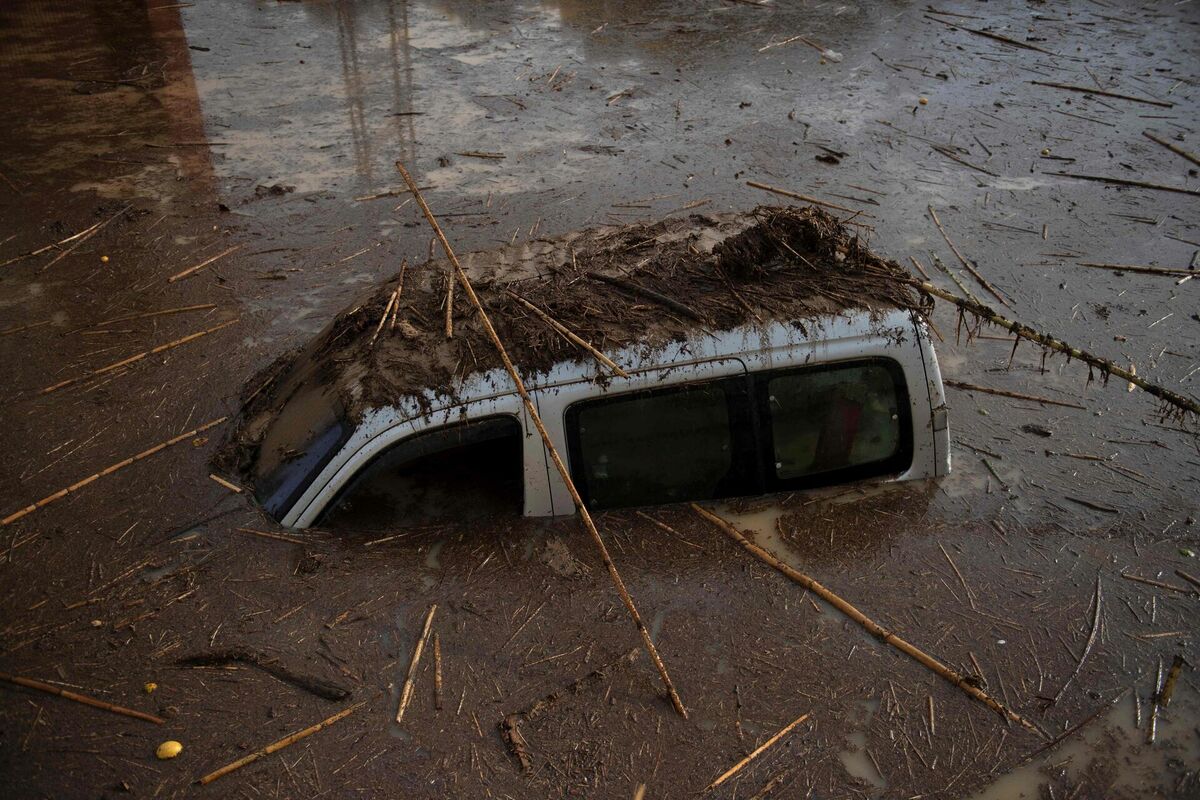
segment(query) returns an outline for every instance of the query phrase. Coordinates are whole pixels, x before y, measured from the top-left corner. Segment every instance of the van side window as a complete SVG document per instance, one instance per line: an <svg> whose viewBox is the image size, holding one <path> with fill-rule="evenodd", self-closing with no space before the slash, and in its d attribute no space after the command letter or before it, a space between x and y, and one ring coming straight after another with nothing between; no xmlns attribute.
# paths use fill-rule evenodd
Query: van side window
<svg viewBox="0 0 1200 800"><path fill-rule="evenodd" d="M770 434L769 446L771 462L767 474L774 477L772 488L786 488L797 485L858 479L902 470L910 464L912 447L909 403L902 373L896 364L883 358L771 374L759 383L759 399Z"/></svg>
<svg viewBox="0 0 1200 800"><path fill-rule="evenodd" d="M392 529L398 526L520 515L523 501L522 427L514 417L498 416L440 427L401 440L376 457L356 475L327 508L316 524L322 528L369 531Z"/></svg>
<svg viewBox="0 0 1200 800"><path fill-rule="evenodd" d="M566 419L573 478L588 505L596 510L728 497L753 491L756 480L752 438L745 379L740 377L660 390L652 390L576 404L568 410Z"/></svg>

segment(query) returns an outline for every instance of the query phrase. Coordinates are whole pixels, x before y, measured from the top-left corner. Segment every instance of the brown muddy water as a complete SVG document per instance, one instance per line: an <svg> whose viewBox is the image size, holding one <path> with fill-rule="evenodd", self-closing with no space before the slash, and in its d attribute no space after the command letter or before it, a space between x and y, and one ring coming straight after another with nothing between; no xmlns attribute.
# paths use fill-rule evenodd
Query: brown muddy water
<svg viewBox="0 0 1200 800"><path fill-rule="evenodd" d="M989 330L969 342L940 303L938 355L946 378L1082 405L1054 406L950 388L955 473L937 485L850 488L734 503L718 508L786 560L1057 736L1091 720L1056 747L998 717L748 555L686 508L652 510L673 535L628 512L597 519L692 717L675 716L644 655L523 726L533 763L527 775L503 745L497 723L637 646L637 637L577 521L508 519L356 537L278 530L246 499L208 478L225 423L104 477L0 530L0 670L165 717L161 727L5 684L0 689L0 779L6 797L630 796L689 797L802 713L811 717L714 794L743 797L1196 797L1200 716L1195 660L1197 541L1200 459L1193 421L1165 420L1146 396ZM744 184L751 179L856 209L874 250L899 260L959 266L926 208L1011 304L1010 315L1194 397L1200 376L1199 281L1080 267L1079 261L1187 268L1200 245L1196 195L1078 180L1055 173L1098 175L1200 191L1195 164L1145 136L1146 130L1195 154L1200 12L1195 4L848 3L302 2L45 2L0 7L0 263L103 224L90 235L0 267L0 357L6 369L0 472L4 515L172 437L237 411L249 377L313 335L357 293L430 254L430 235L391 166L405 161L461 251L690 211L734 211L779 199ZM432 603L442 658L442 709L435 708L428 648L402 725L392 721L414 643ZM255 651L290 673L338 684L350 698L331 702L252 664L186 667L183 658L229 650ZM196 778L355 703L365 704L333 726L202 788ZM1187 662L1148 742L1156 674L1179 654ZM184 744L179 758L158 762L153 750L167 738ZM1046 87L1033 81L1088 87L1153 103ZM109 370L105 367L206 330L203 335ZM840 52L836 62L794 36Z"/></svg>

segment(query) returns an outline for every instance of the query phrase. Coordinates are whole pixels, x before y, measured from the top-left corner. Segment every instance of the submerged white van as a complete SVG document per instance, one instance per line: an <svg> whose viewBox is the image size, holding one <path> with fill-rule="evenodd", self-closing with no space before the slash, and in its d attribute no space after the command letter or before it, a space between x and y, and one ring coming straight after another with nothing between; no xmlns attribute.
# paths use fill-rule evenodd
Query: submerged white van
<svg viewBox="0 0 1200 800"><path fill-rule="evenodd" d="M751 276L741 283L673 293L695 304L731 290L748 312L744 323L724 328L683 319L674 305L656 307L650 273L616 272L638 289L601 310L600 294L614 291L608 283L578 287L586 274L573 258L574 273L484 281L484 291L539 295L550 312L571 292L580 292L582 306L603 314L671 316L674 331L667 341L627 341L624 346L601 348L628 376L617 376L582 351L530 371L526 380L541 416L586 504L593 511L764 494L864 480L900 481L941 477L951 470L947 411L938 363L920 311L868 301L866 309L847 308L783 319L778 299L798 279ZM534 517L571 514L575 508L507 374L498 367L466 374L451 387L431 387L382 401L356 396L357 414L347 412L347 388L371 375L374 346L342 359L336 382L316 357L346 346L347 333L326 332L289 371L286 391L257 422L249 471L260 505L284 526L376 531L443 520L510 514ZM410 340L393 343L402 359L422 358L421 342ZM749 290L765 285L775 302L756 308ZM414 302L437 302L436 280ZM367 302L344 315L364 314L381 306ZM380 327L370 323L348 335L365 337ZM748 229L744 223L723 229L726 238Z"/></svg>

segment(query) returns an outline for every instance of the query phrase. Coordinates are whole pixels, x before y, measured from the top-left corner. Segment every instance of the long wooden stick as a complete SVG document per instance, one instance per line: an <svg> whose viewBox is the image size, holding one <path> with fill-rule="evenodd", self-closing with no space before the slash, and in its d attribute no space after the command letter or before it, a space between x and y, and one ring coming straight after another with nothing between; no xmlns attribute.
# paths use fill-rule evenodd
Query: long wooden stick
<svg viewBox="0 0 1200 800"><path fill-rule="evenodd" d="M106 220L94 224L57 242L49 244L28 252L8 259L0 263L0 268L31 257L36 256L82 238L90 238L91 235L128 210L132 204L126 206L114 215ZM69 254L69 250L59 256Z"/></svg>
<svg viewBox="0 0 1200 800"><path fill-rule="evenodd" d="M227 249L211 257L168 278L168 283L172 283L182 279L190 275L224 257L242 248L244 244L238 244Z"/></svg>
<svg viewBox="0 0 1200 800"><path fill-rule="evenodd" d="M1103 176L1053 171L1046 174L1083 180L1099 182L1122 186L1129 186L1183 194L1200 197L1200 191L1167 185L1157 184L1134 180Z"/></svg>
<svg viewBox="0 0 1200 800"><path fill-rule="evenodd" d="M913 285L930 294L953 303L959 307L987 321L1005 328L1015 334L1049 349L1066 354L1104 372L1118 377L1160 399L1183 410L1200 416L1200 403L1193 399L1148 381L1108 360L1078 349L1052 336L1035 330L1021 323L1004 318L985 305L963 299L928 282L913 281Z"/></svg>
<svg viewBox="0 0 1200 800"><path fill-rule="evenodd" d="M1200 166L1200 157L1189 151L1157 136L1149 131L1144 131L1143 135L1193 163Z"/></svg>
<svg viewBox="0 0 1200 800"><path fill-rule="evenodd" d="M103 477L116 472L138 461L148 457L211 428L227 420L228 417L223 416L185 433L179 435L123 460L70 485L15 512L0 520L0 526L6 526L39 509Z"/></svg>
<svg viewBox="0 0 1200 800"><path fill-rule="evenodd" d="M1055 400L1038 396L996 389L953 380L945 380L944 385L966 391L974 391L1009 398L1023 400L1064 407L1086 410L1085 406L1078 404Z"/></svg>
<svg viewBox="0 0 1200 800"><path fill-rule="evenodd" d="M1095 262L1074 262L1074 266L1124 272L1159 275L1176 277L1181 276L1194 276L1198 274L1195 270L1153 267L1142 265L1135 265Z"/></svg>
<svg viewBox="0 0 1200 800"><path fill-rule="evenodd" d="M478 315L481 323L497 351L545 446L570 495L584 525L596 546L616 589L641 636L644 646L656 667L676 711L686 719L688 715L651 638L649 632L620 576L604 542L571 477L570 473L546 429L528 392L464 270L412 177L399 161L396 166L442 245L455 270L461 286Z"/></svg>
<svg viewBox="0 0 1200 800"><path fill-rule="evenodd" d="M789 724L716 779L705 788L702 793L705 793L715 788L738 772L748 764L803 722L810 716L811 712L807 712Z"/></svg>
<svg viewBox="0 0 1200 800"><path fill-rule="evenodd" d="M1112 92L1085 86L1079 86L1054 82L1031 80L1030 84L1051 88L1119 99L1167 108L1173 108L1173 103Z"/></svg>
<svg viewBox="0 0 1200 800"><path fill-rule="evenodd" d="M205 775L197 781L202 785L206 785L265 756L291 745L330 726L349 715L364 705L365 701L345 709L310 727L290 735L219 769Z"/></svg>
<svg viewBox="0 0 1200 800"><path fill-rule="evenodd" d="M63 698L121 715L159 724L165 724L165 720L157 716L120 706L77 693L34 679L11 675L6 673L0 673L0 679L21 686L59 696Z"/></svg>
<svg viewBox="0 0 1200 800"><path fill-rule="evenodd" d="M750 553L816 594L856 622L881 641L894 647L957 687L965 693L1005 718L1011 719L1039 735L1044 735L1039 728L989 695L958 672L868 618L854 606L813 579L805 575L750 541L728 521L692 502L692 509L703 518L715 524L732 539Z"/></svg>
<svg viewBox="0 0 1200 800"><path fill-rule="evenodd" d="M179 338L156 347L83 374L40 389L39 394L47 394L87 379L102 375L137 362L145 358L183 345L232 325L240 320L234 319L222 323L216 326Z"/></svg>
<svg viewBox="0 0 1200 800"><path fill-rule="evenodd" d="M434 692L435 710L442 711L443 703L443 685L442 660L440 636L436 631L433 635L434 670Z"/></svg>
<svg viewBox="0 0 1200 800"><path fill-rule="evenodd" d="M988 282L962 254L948 235L941 223L933 207L929 204L928 210L935 225L952 251L959 261L984 288L1005 306L1009 305L994 286Z"/></svg>
<svg viewBox="0 0 1200 800"><path fill-rule="evenodd" d="M629 378L628 374L614 362L605 355L554 318L532 303L509 290L509 295L534 313L550 327L569 341L585 350L604 366L622 378Z"/></svg>
<svg viewBox="0 0 1200 800"><path fill-rule="evenodd" d="M415 645L406 674L395 718L396 723L401 722L412 696L415 679L416 670L422 655L425 644L429 636L431 626L437 607L436 603L430 606L425 619L421 635Z"/></svg>

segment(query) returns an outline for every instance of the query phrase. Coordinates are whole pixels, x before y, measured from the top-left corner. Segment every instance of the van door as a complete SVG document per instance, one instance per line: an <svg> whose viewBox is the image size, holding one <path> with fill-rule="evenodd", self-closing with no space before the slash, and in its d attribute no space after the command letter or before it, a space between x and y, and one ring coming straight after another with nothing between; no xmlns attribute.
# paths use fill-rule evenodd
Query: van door
<svg viewBox="0 0 1200 800"><path fill-rule="evenodd" d="M605 387L591 381L576 381L537 389L538 407L584 501L593 510L721 498L755 493L761 484L761 465L756 453L754 413L744 363L736 358L679 364L632 373L630 379L613 379ZM575 511L568 490L552 464L548 464L550 514L568 514Z"/></svg>

